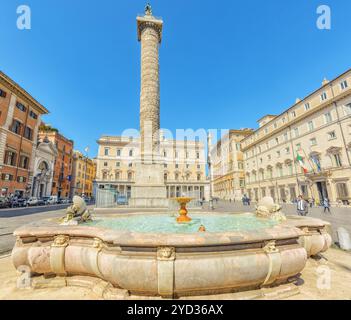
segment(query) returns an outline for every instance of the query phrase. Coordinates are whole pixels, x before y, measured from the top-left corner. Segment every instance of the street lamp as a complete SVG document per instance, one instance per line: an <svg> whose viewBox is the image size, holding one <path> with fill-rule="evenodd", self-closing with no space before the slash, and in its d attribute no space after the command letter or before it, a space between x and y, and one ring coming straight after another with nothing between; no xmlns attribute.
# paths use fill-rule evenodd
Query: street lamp
<svg viewBox="0 0 351 320"><path fill-rule="evenodd" d="M207 162L209 170L210 186L210 194L209 205L211 210L214 210L213 199L212 180L212 167L211 152L212 140L212 136L210 132L209 131L207 138L207 149L208 147L207 154Z"/></svg>
<svg viewBox="0 0 351 320"><path fill-rule="evenodd" d="M85 196L85 192L86 178L87 165L88 157L89 147L86 147L85 150L86 153L85 158L84 174L84 181L83 185L82 196Z"/></svg>

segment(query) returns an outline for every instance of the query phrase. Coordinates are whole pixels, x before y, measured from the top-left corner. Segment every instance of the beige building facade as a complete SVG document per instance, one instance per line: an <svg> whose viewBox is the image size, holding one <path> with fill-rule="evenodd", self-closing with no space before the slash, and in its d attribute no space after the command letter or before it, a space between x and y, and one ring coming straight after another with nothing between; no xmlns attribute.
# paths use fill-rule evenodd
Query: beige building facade
<svg viewBox="0 0 351 320"><path fill-rule="evenodd" d="M241 129L239 130L231 130L220 139L211 151L212 169L212 174L213 196L226 200L240 200L244 194L245 188L245 178L243 154L241 148L241 141L254 132L250 129Z"/></svg>
<svg viewBox="0 0 351 320"><path fill-rule="evenodd" d="M307 199L314 199L318 203L327 197L334 204L349 204L351 199L351 70L349 70L331 81L324 80L321 87L302 100L298 99L294 105L279 115L267 115L259 120L259 127L254 133L243 140L242 149L244 156L246 191L253 201L257 201L265 196L272 196L277 202L293 202L300 193Z"/></svg>
<svg viewBox="0 0 351 320"><path fill-rule="evenodd" d="M160 138L160 156L159 161L161 164L164 182L167 192L167 198L171 198L185 194L190 194L199 199L205 197L205 186L209 183L206 179L206 164L204 146L203 142L191 141L177 141ZM140 148L140 141L138 138L102 136L97 142L99 146L96 162L97 166L96 185L97 189L112 189L130 198L135 184L136 171L140 162L141 155Z"/></svg>
<svg viewBox="0 0 351 320"><path fill-rule="evenodd" d="M80 151L74 150L73 153L72 179L71 190L72 193L71 197L75 195L84 195L88 197L93 197L93 184L95 179L96 171L96 166L94 161L88 157L82 154Z"/></svg>

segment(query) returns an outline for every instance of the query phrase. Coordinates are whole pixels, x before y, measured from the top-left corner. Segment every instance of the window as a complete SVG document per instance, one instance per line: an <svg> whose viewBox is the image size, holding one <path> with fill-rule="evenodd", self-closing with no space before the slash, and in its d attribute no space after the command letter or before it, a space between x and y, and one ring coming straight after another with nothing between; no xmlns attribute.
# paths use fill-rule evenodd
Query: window
<svg viewBox="0 0 351 320"><path fill-rule="evenodd" d="M196 154L196 158L199 159L200 159L200 153L198 151Z"/></svg>
<svg viewBox="0 0 351 320"><path fill-rule="evenodd" d="M167 163L164 163L164 168L167 168L168 167Z"/></svg>
<svg viewBox="0 0 351 320"><path fill-rule="evenodd" d="M290 147L286 147L285 150L286 154L290 154Z"/></svg>
<svg viewBox="0 0 351 320"><path fill-rule="evenodd" d="M351 103L348 104L344 106L346 116L347 115L351 115Z"/></svg>
<svg viewBox="0 0 351 320"><path fill-rule="evenodd" d="M291 115L294 119L296 116L296 112L294 111L293 112L292 110Z"/></svg>
<svg viewBox="0 0 351 320"><path fill-rule="evenodd" d="M163 153L164 157L167 157L167 152L165 150Z"/></svg>
<svg viewBox="0 0 351 320"><path fill-rule="evenodd" d="M292 163L290 163L286 166L288 166L288 169L289 175L293 175L293 167Z"/></svg>
<svg viewBox="0 0 351 320"><path fill-rule="evenodd" d="M165 173L164 176L164 181L167 181L168 177L167 173Z"/></svg>
<svg viewBox="0 0 351 320"><path fill-rule="evenodd" d="M197 165L197 169L201 169L201 165Z"/></svg>
<svg viewBox="0 0 351 320"><path fill-rule="evenodd" d="M336 135L335 131L332 131L327 134L328 136L328 140L331 140L336 139Z"/></svg>
<svg viewBox="0 0 351 320"><path fill-rule="evenodd" d="M178 169L179 168L179 164L175 164L175 168Z"/></svg>
<svg viewBox="0 0 351 320"><path fill-rule="evenodd" d="M20 121L16 120L14 120L10 128L11 131L17 134L21 134L21 127L22 125Z"/></svg>
<svg viewBox="0 0 351 320"><path fill-rule="evenodd" d="M104 167L107 167L108 165L108 163L106 162L104 162Z"/></svg>
<svg viewBox="0 0 351 320"><path fill-rule="evenodd" d="M288 133L284 133L284 140L287 141L288 141Z"/></svg>
<svg viewBox="0 0 351 320"><path fill-rule="evenodd" d="M133 156L133 152L132 148L129 152L129 157L132 157Z"/></svg>
<svg viewBox="0 0 351 320"><path fill-rule="evenodd" d="M279 144L279 138L278 137L276 138L275 139L276 144Z"/></svg>
<svg viewBox="0 0 351 320"><path fill-rule="evenodd" d="M116 172L115 175L115 179L118 180L120 179L120 172Z"/></svg>
<svg viewBox="0 0 351 320"><path fill-rule="evenodd" d="M175 158L178 158L178 152L175 152Z"/></svg>
<svg viewBox="0 0 351 320"><path fill-rule="evenodd" d="M324 92L320 95L321 101L323 101L327 100L327 94L328 93Z"/></svg>
<svg viewBox="0 0 351 320"><path fill-rule="evenodd" d="M12 151L6 151L5 154L5 159L4 161L5 165L15 166L16 164L16 153Z"/></svg>
<svg viewBox="0 0 351 320"><path fill-rule="evenodd" d="M129 168L133 167L133 163L129 163Z"/></svg>
<svg viewBox="0 0 351 320"><path fill-rule="evenodd" d="M5 98L6 96L6 92L1 89L0 90L0 97Z"/></svg>
<svg viewBox="0 0 351 320"><path fill-rule="evenodd" d="M294 128L294 136L297 137L299 136L299 129L298 128Z"/></svg>
<svg viewBox="0 0 351 320"><path fill-rule="evenodd" d="M310 141L310 145L313 146L317 145L317 141L316 138L311 138Z"/></svg>
<svg viewBox="0 0 351 320"><path fill-rule="evenodd" d="M177 172L175 175L175 180L179 180L179 174Z"/></svg>
<svg viewBox="0 0 351 320"><path fill-rule="evenodd" d="M37 119L38 118L37 114L32 111L30 111L29 116L34 119Z"/></svg>
<svg viewBox="0 0 351 320"><path fill-rule="evenodd" d="M29 165L29 158L26 156L21 156L20 159L20 164L19 166L24 169L28 169Z"/></svg>
<svg viewBox="0 0 351 320"><path fill-rule="evenodd" d="M276 130L277 127L277 123L274 123L274 127Z"/></svg>
<svg viewBox="0 0 351 320"><path fill-rule="evenodd" d="M26 112L26 107L22 104L18 102L16 103L16 107L20 110L24 112Z"/></svg>
<svg viewBox="0 0 351 320"><path fill-rule="evenodd" d="M120 167L120 162L116 162L116 167Z"/></svg>
<svg viewBox="0 0 351 320"><path fill-rule="evenodd" d="M341 82L340 85L342 90L346 90L344 89L348 88L348 84L347 80L345 80Z"/></svg>
<svg viewBox="0 0 351 320"><path fill-rule="evenodd" d="M120 157L121 155L121 150L119 148L117 151L117 156Z"/></svg>
<svg viewBox="0 0 351 320"><path fill-rule="evenodd" d="M310 103L305 103L304 108L305 106L305 111L308 111L310 108Z"/></svg>
<svg viewBox="0 0 351 320"><path fill-rule="evenodd" d="M277 151L276 154L277 154L277 158L279 158L281 156L281 152L279 151Z"/></svg>
<svg viewBox="0 0 351 320"><path fill-rule="evenodd" d="M297 144L296 145L296 149L298 152L301 148L301 144L299 143Z"/></svg>
<svg viewBox="0 0 351 320"><path fill-rule="evenodd" d="M17 182L21 183L25 183L27 179L25 178L27 177L19 176L17 178Z"/></svg>
<svg viewBox="0 0 351 320"><path fill-rule="evenodd" d="M2 180L7 181L13 181L13 175L9 174L2 174L1 176Z"/></svg>
<svg viewBox="0 0 351 320"><path fill-rule="evenodd" d="M201 179L201 174L197 174L197 181L200 181Z"/></svg>
<svg viewBox="0 0 351 320"><path fill-rule="evenodd" d="M330 112L329 112L324 115L324 116L326 124L330 123L331 121L332 123L332 117Z"/></svg>
<svg viewBox="0 0 351 320"><path fill-rule="evenodd" d="M107 156L109 155L109 148L105 148L104 151L104 155Z"/></svg>
<svg viewBox="0 0 351 320"><path fill-rule="evenodd" d="M338 167L342 167L342 164L340 154L334 154L333 156L334 158L335 166Z"/></svg>
<svg viewBox="0 0 351 320"><path fill-rule="evenodd" d="M308 129L310 132L314 130L314 126L313 121L309 121L308 124Z"/></svg>
<svg viewBox="0 0 351 320"><path fill-rule="evenodd" d="M270 160L271 160L271 155L267 155L267 159Z"/></svg>
<svg viewBox="0 0 351 320"><path fill-rule="evenodd" d="M348 198L349 194L348 193L348 189L346 183L337 183L336 186L337 186L338 198L344 199L342 198Z"/></svg>
<svg viewBox="0 0 351 320"><path fill-rule="evenodd" d="M24 137L29 140L32 140L32 134L33 130L31 128L27 127L25 127L24 133Z"/></svg>
<svg viewBox="0 0 351 320"><path fill-rule="evenodd" d="M265 128L265 132L267 135L268 132L268 128Z"/></svg>

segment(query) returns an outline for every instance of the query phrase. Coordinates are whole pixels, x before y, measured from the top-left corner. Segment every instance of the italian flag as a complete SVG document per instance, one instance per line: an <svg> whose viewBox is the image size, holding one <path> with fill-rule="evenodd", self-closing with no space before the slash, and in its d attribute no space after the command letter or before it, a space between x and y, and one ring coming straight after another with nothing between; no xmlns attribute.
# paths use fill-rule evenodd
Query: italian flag
<svg viewBox="0 0 351 320"><path fill-rule="evenodd" d="M297 157L296 159L298 163L299 163L302 168L304 172L305 175L308 171L307 168L304 163L303 160L303 159L297 152Z"/></svg>

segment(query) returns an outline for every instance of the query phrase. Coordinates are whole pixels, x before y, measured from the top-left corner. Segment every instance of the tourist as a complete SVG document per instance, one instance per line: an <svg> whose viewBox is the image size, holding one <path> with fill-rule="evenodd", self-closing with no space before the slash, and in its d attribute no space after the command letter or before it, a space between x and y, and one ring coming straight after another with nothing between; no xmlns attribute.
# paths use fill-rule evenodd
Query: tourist
<svg viewBox="0 0 351 320"><path fill-rule="evenodd" d="M297 209L298 215L302 216L306 216L308 213L308 205L307 203L303 198L301 194L298 198L297 205Z"/></svg>
<svg viewBox="0 0 351 320"><path fill-rule="evenodd" d="M329 213L331 213L330 208L330 203L328 198L326 196L323 201L324 213L328 210Z"/></svg>

